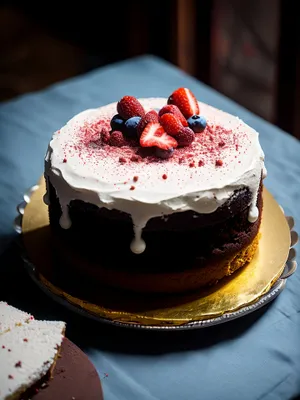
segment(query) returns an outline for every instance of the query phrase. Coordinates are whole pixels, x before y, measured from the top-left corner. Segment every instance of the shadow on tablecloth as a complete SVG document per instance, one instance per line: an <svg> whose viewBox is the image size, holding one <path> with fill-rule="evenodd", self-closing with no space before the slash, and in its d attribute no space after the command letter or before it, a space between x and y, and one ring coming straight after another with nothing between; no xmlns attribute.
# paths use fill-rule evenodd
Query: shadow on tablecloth
<svg viewBox="0 0 300 400"><path fill-rule="evenodd" d="M85 351L94 347L106 351L127 354L147 354L152 355L173 352L182 352L188 350L208 348L220 342L228 342L242 335L246 330L250 330L265 312L275 304L276 300L257 311L242 318L218 326L186 331L149 331L118 327L92 320L79 315L58 304L41 291L31 279L23 266L17 245L12 244L0 258L1 271L0 286L0 300L4 300L16 307L33 314L38 319L61 319L67 322L67 337L74 342Z"/></svg>

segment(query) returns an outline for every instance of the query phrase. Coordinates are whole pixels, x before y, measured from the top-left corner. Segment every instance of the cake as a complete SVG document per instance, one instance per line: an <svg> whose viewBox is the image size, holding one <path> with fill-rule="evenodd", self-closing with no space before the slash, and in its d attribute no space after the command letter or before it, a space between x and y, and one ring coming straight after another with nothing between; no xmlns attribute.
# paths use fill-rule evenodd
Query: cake
<svg viewBox="0 0 300 400"><path fill-rule="evenodd" d="M24 318L26 314L4 303L1 303L15 318L10 318L9 314L1 312L0 319L2 326L10 327L0 334L0 400L12 400L27 399L33 394L50 378L58 356L64 335L65 329L65 323L58 321L42 321L36 320L31 316Z"/></svg>
<svg viewBox="0 0 300 400"><path fill-rule="evenodd" d="M34 319L35 318L31 315L14 307L10 305L6 302L0 301L0 335L12 329L17 326L21 325L30 321Z"/></svg>
<svg viewBox="0 0 300 400"><path fill-rule="evenodd" d="M44 201L48 206L55 253L61 269L70 274L79 274L101 285L143 292L167 293L188 291L214 284L247 264L253 257L258 246L263 203L262 192L265 175L264 156L257 132L237 117L203 103L188 88L178 88L167 98L137 98L127 95L118 101L96 109L89 109L78 114L52 135L45 158L45 172L46 190Z"/></svg>

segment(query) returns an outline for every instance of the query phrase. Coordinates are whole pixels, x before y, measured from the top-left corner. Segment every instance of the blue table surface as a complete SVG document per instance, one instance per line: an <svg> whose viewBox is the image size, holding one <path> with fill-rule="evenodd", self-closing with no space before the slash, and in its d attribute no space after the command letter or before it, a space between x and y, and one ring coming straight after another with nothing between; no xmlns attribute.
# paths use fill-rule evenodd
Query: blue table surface
<svg viewBox="0 0 300 400"><path fill-rule="evenodd" d="M182 72L171 64L150 55L147 55L108 66L54 85L42 91L22 96L0 105L0 299L33 313L38 318L63 319L67 322L67 336L86 352L96 367L102 381L105 400L135 399L152 400L213 399L232 400L293 399L300 395L300 290L299 269L287 282L287 286L280 296L267 307L240 319L215 327L186 332L157 332L137 331L107 326L77 315L61 307L40 291L25 273L13 242L15 235L13 225L17 205L26 189L35 184L43 172L43 161L48 142L53 132L60 127L75 114L85 109L100 106L119 99L127 93L138 97L167 96L176 88L182 86L188 87L203 101L240 117L259 132L262 146L265 152L268 175L265 184L288 215L294 215L296 226L300 227L300 142L291 136L251 113L227 98Z"/></svg>

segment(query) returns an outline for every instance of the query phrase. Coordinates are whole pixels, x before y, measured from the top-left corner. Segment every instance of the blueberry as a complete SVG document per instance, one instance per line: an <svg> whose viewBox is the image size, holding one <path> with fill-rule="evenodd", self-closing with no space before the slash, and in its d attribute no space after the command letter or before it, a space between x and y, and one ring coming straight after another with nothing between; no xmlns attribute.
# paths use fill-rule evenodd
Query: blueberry
<svg viewBox="0 0 300 400"><path fill-rule="evenodd" d="M155 152L156 156L163 159L167 159L171 157L172 157L173 153L174 153L174 149L173 148L167 149L169 150L164 150L157 147Z"/></svg>
<svg viewBox="0 0 300 400"><path fill-rule="evenodd" d="M123 131L124 129L124 124L125 122L122 117L118 114L114 115L110 122L110 123L112 130L113 131L117 130L118 131Z"/></svg>
<svg viewBox="0 0 300 400"><path fill-rule="evenodd" d="M124 134L128 137L132 138L137 137L137 126L139 123L141 119L141 117L135 116L136 117L132 117L125 121L125 129Z"/></svg>
<svg viewBox="0 0 300 400"><path fill-rule="evenodd" d="M198 115L194 115L187 119L187 121L189 126L195 133L199 133L203 132L206 127L207 121L206 123L206 119L202 116Z"/></svg>

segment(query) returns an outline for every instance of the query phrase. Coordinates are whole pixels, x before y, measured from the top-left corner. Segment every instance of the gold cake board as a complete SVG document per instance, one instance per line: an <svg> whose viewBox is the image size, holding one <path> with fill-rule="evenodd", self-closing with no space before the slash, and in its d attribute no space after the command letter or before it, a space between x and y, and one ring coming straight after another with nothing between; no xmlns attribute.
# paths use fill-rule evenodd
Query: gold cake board
<svg viewBox="0 0 300 400"><path fill-rule="evenodd" d="M231 277L222 279L219 283L211 288L183 295L148 295L121 291L113 288L100 287L96 302L86 298L80 298L76 292L76 288L68 289L53 282L49 271L53 270L53 260L51 246L51 234L47 206L42 202L45 191L44 179L41 179L38 185L33 190L24 210L21 225L22 238L25 250L25 258L37 283L56 300L86 315L98 319L128 325L138 325L142 327L156 327L181 326L192 322L209 320L214 319L239 310L256 303L270 290L281 275L288 259L291 245L291 234L289 226L281 208L267 189L263 189L264 208L260 232L260 240L258 249L252 261L245 267L235 273Z"/></svg>

